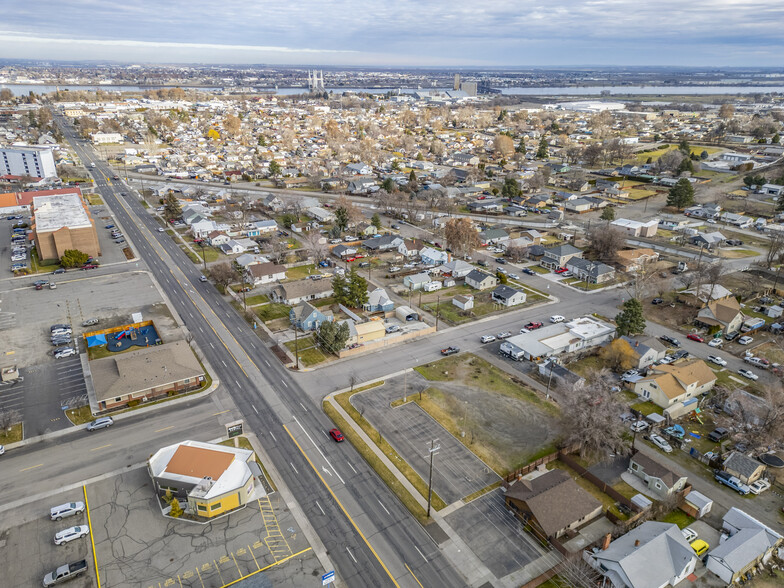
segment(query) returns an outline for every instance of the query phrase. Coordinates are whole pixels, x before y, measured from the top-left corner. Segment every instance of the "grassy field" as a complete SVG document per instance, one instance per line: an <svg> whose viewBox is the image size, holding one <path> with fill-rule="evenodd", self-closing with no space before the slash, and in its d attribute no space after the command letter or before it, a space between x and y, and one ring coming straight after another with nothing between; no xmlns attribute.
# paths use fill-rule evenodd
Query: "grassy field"
<svg viewBox="0 0 784 588"><path fill-rule="evenodd" d="M298 266L291 268L286 268L286 281L292 281L304 279L308 276L314 274L319 273L315 265L313 263L308 265Z"/></svg>
<svg viewBox="0 0 784 588"><path fill-rule="evenodd" d="M18 423L4 430L0 431L0 445L8 445L22 440L23 434L23 427L22 423Z"/></svg>
<svg viewBox="0 0 784 588"><path fill-rule="evenodd" d="M259 306L257 306L252 309L255 314L264 322L289 316L290 307L284 304L278 303L269 303Z"/></svg>
<svg viewBox="0 0 784 588"><path fill-rule="evenodd" d="M87 194L85 196L88 201L89 204L95 206L99 205L103 205L104 203L100 195L94 194Z"/></svg>
<svg viewBox="0 0 784 588"><path fill-rule="evenodd" d="M749 257L755 257L761 254L757 252L752 250L746 249L723 249L720 253L720 257L724 258L733 259L737 259Z"/></svg>
<svg viewBox="0 0 784 588"><path fill-rule="evenodd" d="M93 416L89 404L79 408L66 410L66 414L70 421L75 425L85 424L94 420L94 416Z"/></svg>
<svg viewBox="0 0 784 588"><path fill-rule="evenodd" d="M264 304L269 302L269 296L263 295L258 295L250 296L246 298L246 304L249 306Z"/></svg>
<svg viewBox="0 0 784 588"><path fill-rule="evenodd" d="M299 341L289 341L284 343L287 348L293 353L298 349L299 361L306 367L320 363L327 359L321 350L315 346L315 339L313 335L300 338Z"/></svg>

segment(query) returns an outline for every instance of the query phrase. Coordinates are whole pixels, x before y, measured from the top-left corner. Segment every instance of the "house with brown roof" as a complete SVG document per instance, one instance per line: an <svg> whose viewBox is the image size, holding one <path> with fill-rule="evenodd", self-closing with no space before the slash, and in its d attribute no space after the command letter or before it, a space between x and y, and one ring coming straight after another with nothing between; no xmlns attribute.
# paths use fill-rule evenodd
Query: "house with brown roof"
<svg viewBox="0 0 784 588"><path fill-rule="evenodd" d="M245 270L246 276L246 280L254 286L270 283L277 281L286 279L286 266L278 265L272 262L258 263L247 266Z"/></svg>
<svg viewBox="0 0 784 588"><path fill-rule="evenodd" d="M623 250L616 252L615 261L620 270L624 272L634 272L638 271L644 267L659 260L659 254L652 249L648 248L633 249Z"/></svg>
<svg viewBox="0 0 784 588"><path fill-rule="evenodd" d="M682 490L686 486L687 477L676 474L665 466L640 452L636 452L630 459L628 471L642 480L652 492L662 498L664 498Z"/></svg>
<svg viewBox="0 0 784 588"><path fill-rule="evenodd" d="M696 325L709 328L714 327L720 327L725 334L739 331L745 318L740 308L740 304L734 296L727 296L722 298L708 301L699 311L694 321Z"/></svg>
<svg viewBox="0 0 784 588"><path fill-rule="evenodd" d="M714 373L703 360L696 359L688 361L666 365L654 366L647 376L636 381L633 386L633 391L639 396L665 409L665 413L675 418L689 411L692 403L688 401L695 398L712 389L717 379Z"/></svg>
<svg viewBox="0 0 784 588"><path fill-rule="evenodd" d="M602 514L602 504L590 494L584 490L562 469L554 469L532 479L519 479L509 484L505 484L505 504L507 509L511 511L525 524L530 525L538 531L542 537L551 538L559 537L569 530L577 528L593 520Z"/></svg>

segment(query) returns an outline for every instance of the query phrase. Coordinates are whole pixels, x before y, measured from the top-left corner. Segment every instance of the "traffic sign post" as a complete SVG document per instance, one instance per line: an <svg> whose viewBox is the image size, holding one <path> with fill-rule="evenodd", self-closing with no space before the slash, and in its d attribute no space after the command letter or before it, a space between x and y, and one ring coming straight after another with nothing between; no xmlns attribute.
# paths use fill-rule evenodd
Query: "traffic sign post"
<svg viewBox="0 0 784 588"><path fill-rule="evenodd" d="M335 581L335 573L334 571L330 571L323 575L322 576L322 586L325 586Z"/></svg>
<svg viewBox="0 0 784 588"><path fill-rule="evenodd" d="M239 420L226 424L227 436L230 438L241 436L243 432L243 420Z"/></svg>

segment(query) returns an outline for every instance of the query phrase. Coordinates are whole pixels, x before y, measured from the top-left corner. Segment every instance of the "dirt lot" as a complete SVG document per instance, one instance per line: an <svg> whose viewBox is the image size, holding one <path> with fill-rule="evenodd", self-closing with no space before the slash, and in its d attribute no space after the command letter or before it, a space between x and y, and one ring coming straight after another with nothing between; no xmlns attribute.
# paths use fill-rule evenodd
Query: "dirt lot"
<svg viewBox="0 0 784 588"><path fill-rule="evenodd" d="M464 442L473 452L499 472L508 472L538 456L551 451L560 433L556 409L523 385L483 360L472 355L458 355L416 369L434 383L417 402L443 426Z"/></svg>

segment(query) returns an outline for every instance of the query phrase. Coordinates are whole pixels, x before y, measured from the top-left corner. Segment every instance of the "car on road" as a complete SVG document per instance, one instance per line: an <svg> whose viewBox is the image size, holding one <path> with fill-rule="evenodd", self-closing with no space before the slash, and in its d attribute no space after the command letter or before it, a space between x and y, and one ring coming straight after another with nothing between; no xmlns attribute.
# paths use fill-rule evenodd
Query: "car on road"
<svg viewBox="0 0 784 588"><path fill-rule="evenodd" d="M753 494L757 495L763 492L771 487L771 483L765 479L759 479L748 486L750 490Z"/></svg>
<svg viewBox="0 0 784 588"><path fill-rule="evenodd" d="M749 486L743 483L736 477L725 471L717 471L714 476L715 480L721 484L729 487L742 495L747 495L750 491Z"/></svg>
<svg viewBox="0 0 784 588"><path fill-rule="evenodd" d="M397 224L392 224L391 227L392 229L399 230L400 228L401 227Z"/></svg>
<svg viewBox="0 0 784 588"><path fill-rule="evenodd" d="M727 361L722 358L718 356L712 355L707 356L708 361L709 361L715 364L723 367L727 365Z"/></svg>
<svg viewBox="0 0 784 588"><path fill-rule="evenodd" d="M64 268L58 268L51 273L54 274L62 274L66 272L66 269Z"/></svg>
<svg viewBox="0 0 784 588"><path fill-rule="evenodd" d="M38 280L34 282L33 281L33 286L44 286L48 285L49 281L47 280Z"/></svg>
<svg viewBox="0 0 784 588"><path fill-rule="evenodd" d="M55 352L54 357L57 359L66 358L77 354L76 350L72 347L68 347L59 350Z"/></svg>
<svg viewBox="0 0 784 588"><path fill-rule="evenodd" d="M332 437L335 442L340 442L344 441L344 437L340 430L339 430L335 428L329 431L329 435Z"/></svg>
<svg viewBox="0 0 784 588"><path fill-rule="evenodd" d="M753 342L753 338L749 336L743 336L738 339L738 343L741 345L747 345Z"/></svg>
<svg viewBox="0 0 784 588"><path fill-rule="evenodd" d="M165 232L165 229L162 227L160 227L156 230L159 232Z"/></svg>
<svg viewBox="0 0 784 588"><path fill-rule="evenodd" d="M651 303L654 305L658 305L663 304L663 299L658 297L653 299L652 299Z"/></svg>
<svg viewBox="0 0 784 588"><path fill-rule="evenodd" d="M541 322L532 321L523 326L526 329L531 330L535 330L540 328L543 327L543 323Z"/></svg>
<svg viewBox="0 0 784 588"><path fill-rule="evenodd" d="M698 539L690 543L691 546L697 556L701 556L707 552L710 548L709 544L705 541L701 539ZM712 221L714 223L717 221ZM711 220L707 221L711 222Z"/></svg>
<svg viewBox="0 0 784 588"><path fill-rule="evenodd" d="M480 341L483 343L488 343L492 342L496 340L496 337L493 335L483 335L485 336L481 336Z"/></svg>
<svg viewBox="0 0 784 588"><path fill-rule="evenodd" d="M483 267L487 267L488 266L488 262L484 260L479 260L478 259L477 264Z"/></svg>
<svg viewBox="0 0 784 588"><path fill-rule="evenodd" d="M91 431L107 428L113 425L113 419L110 417L101 417L91 422L87 425L86 430Z"/></svg>
<svg viewBox="0 0 784 588"><path fill-rule="evenodd" d="M560 323L565 321L564 317L560 315L554 315L549 318L551 323Z"/></svg>
<svg viewBox="0 0 784 588"><path fill-rule="evenodd" d="M506 331L499 333L497 336L498 339L505 339L512 336L512 333L507 331Z"/></svg>
<svg viewBox="0 0 784 588"><path fill-rule="evenodd" d="M681 345L679 341L673 337L668 335L663 335L659 337L660 340L670 344L671 345L675 347L680 347L680 344Z"/></svg>
<svg viewBox="0 0 784 588"><path fill-rule="evenodd" d="M459 353L460 349L459 348L454 346L450 346L450 347L442 349L441 350L441 354L444 356L448 356L454 354Z"/></svg>
<svg viewBox="0 0 784 588"><path fill-rule="evenodd" d="M536 275L536 272L526 267L527 268L522 268L523 273L530 275Z"/></svg>
<svg viewBox="0 0 784 588"><path fill-rule="evenodd" d="M507 260L506 259L502 257L495 258L495 260L498 264L506 264L507 262Z"/></svg>
<svg viewBox="0 0 784 588"><path fill-rule="evenodd" d="M662 437L658 435L654 434L650 436L651 442L659 448L667 453L672 453L672 448L668 442Z"/></svg>
<svg viewBox="0 0 784 588"><path fill-rule="evenodd" d="M50 516L51 520L59 521L61 519L83 513L85 510L85 503L78 501L64 504L50 508Z"/></svg>
<svg viewBox="0 0 784 588"><path fill-rule="evenodd" d="M691 333L687 335L687 339L701 343L702 343L704 342L704 338L695 333Z"/></svg>
<svg viewBox="0 0 784 588"><path fill-rule="evenodd" d="M723 345L723 341L721 338L717 337L712 339L707 343L711 347L718 348L722 346Z"/></svg>
<svg viewBox="0 0 784 588"><path fill-rule="evenodd" d="M759 376L750 370L744 368L740 368L737 373L753 381L754 381L758 380Z"/></svg>
<svg viewBox="0 0 784 588"><path fill-rule="evenodd" d="M681 532L683 536L690 544L698 538L698 533L691 528L687 527L683 529L682 528Z"/></svg>
<svg viewBox="0 0 784 588"><path fill-rule="evenodd" d="M55 545L63 545L73 540L85 537L89 534L89 527L86 525L78 525L59 532L54 536L54 541Z"/></svg>
<svg viewBox="0 0 784 588"><path fill-rule="evenodd" d="M640 420L635 422L630 425L630 430L634 432L640 432L648 428L649 424L644 421Z"/></svg>
<svg viewBox="0 0 784 588"><path fill-rule="evenodd" d="M98 266L94 264L86 264L81 267L82 271L83 270L97 269Z"/></svg>
<svg viewBox="0 0 784 588"><path fill-rule="evenodd" d="M508 273L508 277L511 279L519 280L520 279L519 275L512 273Z"/></svg>
<svg viewBox="0 0 784 588"><path fill-rule="evenodd" d="M506 269L502 267L498 267L496 270L497 273L506 274L507 274L507 270Z"/></svg>

